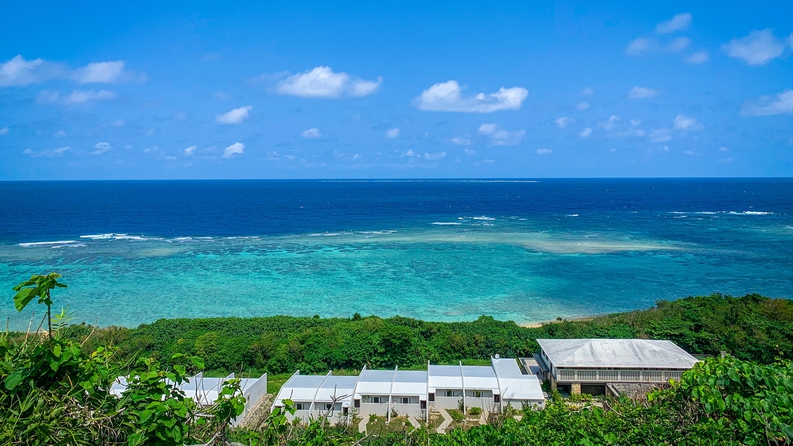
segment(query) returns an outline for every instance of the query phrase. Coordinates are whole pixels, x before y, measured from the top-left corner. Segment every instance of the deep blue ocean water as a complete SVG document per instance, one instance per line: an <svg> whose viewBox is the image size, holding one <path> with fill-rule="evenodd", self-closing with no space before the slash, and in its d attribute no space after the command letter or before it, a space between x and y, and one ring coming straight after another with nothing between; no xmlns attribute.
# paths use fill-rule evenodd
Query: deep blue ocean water
<svg viewBox="0 0 793 446"><path fill-rule="evenodd" d="M294 315L349 316L353 313L406 316L432 320L471 320L483 314L524 323L645 308L660 300L717 292L739 295L754 292L776 297L793 297L793 179L695 179L543 180L533 181L150 181L0 182L0 288L7 296L0 311L14 329L27 326L31 313L17 314L13 307L11 287L31 274L59 271L70 288L58 292L54 300L72 311L75 319L107 325L134 325L166 317Z"/></svg>

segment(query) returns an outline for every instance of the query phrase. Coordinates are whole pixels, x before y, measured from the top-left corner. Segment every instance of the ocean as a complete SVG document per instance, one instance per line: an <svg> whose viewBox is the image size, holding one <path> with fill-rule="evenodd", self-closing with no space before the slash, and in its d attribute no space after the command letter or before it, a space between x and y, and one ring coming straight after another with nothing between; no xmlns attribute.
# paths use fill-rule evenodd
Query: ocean
<svg viewBox="0 0 793 446"><path fill-rule="evenodd" d="M43 310L15 312L12 287L31 275L58 271L69 288L54 292L55 308L68 307L74 322L134 326L161 318L284 315L350 317L354 313L448 321L474 320L481 315L527 323L649 308L657 301L718 292L736 295L759 293L773 297L793 298L793 179L551 179L529 180L324 181L105 181L0 182L0 288L6 295L0 314L14 330L38 324Z"/></svg>

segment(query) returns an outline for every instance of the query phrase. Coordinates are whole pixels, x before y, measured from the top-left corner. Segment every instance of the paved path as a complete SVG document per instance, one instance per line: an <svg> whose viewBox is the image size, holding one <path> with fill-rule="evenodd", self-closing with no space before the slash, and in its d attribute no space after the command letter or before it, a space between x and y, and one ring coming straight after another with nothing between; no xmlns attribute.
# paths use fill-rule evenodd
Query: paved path
<svg viewBox="0 0 793 446"><path fill-rule="evenodd" d="M359 422L358 428L360 433L365 433L366 431L368 421L368 417L364 418Z"/></svg>
<svg viewBox="0 0 793 446"><path fill-rule="evenodd" d="M408 415L407 418L408 422L415 428L419 430L420 426L416 419L412 416Z"/></svg>
<svg viewBox="0 0 793 446"><path fill-rule="evenodd" d="M438 408L439 412L441 416L442 416L444 420L441 424L437 429L437 433L444 434L446 431L446 429L452 421L452 419L446 410L442 408Z"/></svg>

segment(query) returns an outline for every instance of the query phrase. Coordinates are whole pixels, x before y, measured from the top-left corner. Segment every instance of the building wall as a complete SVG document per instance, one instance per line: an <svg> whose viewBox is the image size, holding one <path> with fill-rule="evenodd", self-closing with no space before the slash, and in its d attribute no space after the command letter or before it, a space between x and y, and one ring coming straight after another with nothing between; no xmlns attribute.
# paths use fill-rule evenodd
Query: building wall
<svg viewBox="0 0 793 446"><path fill-rule="evenodd" d="M380 397L382 398L380 403L368 403L361 400L360 408L355 409L358 411L359 417L363 418L367 417L372 414L380 416L386 416L388 413L388 397Z"/></svg>
<svg viewBox="0 0 793 446"><path fill-rule="evenodd" d="M462 399L462 396L456 397L452 397L440 396L437 392L435 396L435 401L429 403L432 409L437 409L441 408L446 409L459 409L459 403Z"/></svg>
<svg viewBox="0 0 793 446"><path fill-rule="evenodd" d="M415 404L405 404L393 402L392 405L392 409L400 415L408 415L418 419L424 419L423 412L420 408L420 404L418 401L418 397L416 397L417 401Z"/></svg>

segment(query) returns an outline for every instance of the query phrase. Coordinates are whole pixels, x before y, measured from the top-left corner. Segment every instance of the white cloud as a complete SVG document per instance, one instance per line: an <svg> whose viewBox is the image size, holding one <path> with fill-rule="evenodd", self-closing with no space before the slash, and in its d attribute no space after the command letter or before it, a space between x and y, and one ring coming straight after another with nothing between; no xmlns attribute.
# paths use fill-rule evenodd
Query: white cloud
<svg viewBox="0 0 793 446"><path fill-rule="evenodd" d="M435 153L431 153L425 152L424 154L424 158L425 160L434 161L440 160L446 156L446 152L445 151L443 152Z"/></svg>
<svg viewBox="0 0 793 446"><path fill-rule="evenodd" d="M692 19L692 15L689 13L681 13L675 15L672 19L659 23L656 27L655 31L659 34L667 34L672 33L676 31L681 31L686 29L690 26Z"/></svg>
<svg viewBox="0 0 793 446"><path fill-rule="evenodd" d="M632 41L626 49L626 53L630 55L638 55L646 53L650 51L651 43L647 38L643 37L639 37Z"/></svg>
<svg viewBox="0 0 793 446"><path fill-rule="evenodd" d="M482 93L466 97L461 94L463 89L454 79L443 83L438 83L423 91L419 97L414 101L419 110L432 111L463 112L478 113L486 113L504 110L518 110L528 95L528 90L520 87L505 88L501 87L498 92L488 94Z"/></svg>
<svg viewBox="0 0 793 446"><path fill-rule="evenodd" d="M593 89L590 87L585 87L581 92L582 95L585 96L592 96L594 93Z"/></svg>
<svg viewBox="0 0 793 446"><path fill-rule="evenodd" d="M689 46L691 42L687 37L680 37L674 40L665 48L669 51L673 52L677 52L681 51Z"/></svg>
<svg viewBox="0 0 793 446"><path fill-rule="evenodd" d="M734 160L730 157L725 158L719 159L715 162L720 163L732 163L733 161Z"/></svg>
<svg viewBox="0 0 793 446"><path fill-rule="evenodd" d="M230 96L227 94L221 91L216 91L214 94L214 98L219 101L226 101L230 99Z"/></svg>
<svg viewBox="0 0 793 446"><path fill-rule="evenodd" d="M193 155L197 147L194 145L184 149L184 154L185 156L189 156Z"/></svg>
<svg viewBox="0 0 793 446"><path fill-rule="evenodd" d="M472 144L472 140L468 138L460 137L453 137L448 141L455 145L470 145Z"/></svg>
<svg viewBox="0 0 793 446"><path fill-rule="evenodd" d="M63 96L58 92L46 90L42 91L38 96L38 102L59 103L66 105L73 105L82 104L93 101L105 101L115 98L115 94L113 91L103 90L96 91L92 89L86 91L74 90L69 96Z"/></svg>
<svg viewBox="0 0 793 446"><path fill-rule="evenodd" d="M650 133L649 137L652 142L663 142L671 140L671 132L668 128L664 127L664 128L655 129Z"/></svg>
<svg viewBox="0 0 793 446"><path fill-rule="evenodd" d="M586 110L590 108L590 104L587 102L582 102L577 105L577 107L578 109L584 111L582 110Z"/></svg>
<svg viewBox="0 0 793 446"><path fill-rule="evenodd" d="M793 113L793 90L788 89L778 94L774 97L770 96L765 96L760 98L756 101L745 103L741 112L742 115L765 116L784 114L789 114Z"/></svg>
<svg viewBox="0 0 793 446"><path fill-rule="evenodd" d="M25 60L20 54L1 64L0 65L0 86L25 86L32 83L40 82L49 77L46 68L46 63L43 59Z"/></svg>
<svg viewBox="0 0 793 446"><path fill-rule="evenodd" d="M62 157L66 152L70 150L71 147L65 146L55 149L47 150L43 150L39 152L33 151L32 149L28 148L23 151L23 154L28 155L32 157L45 157L49 158Z"/></svg>
<svg viewBox="0 0 793 446"><path fill-rule="evenodd" d="M231 158L235 155L239 154L243 154L245 145L239 142L237 142L225 148L222 158Z"/></svg>
<svg viewBox="0 0 793 446"><path fill-rule="evenodd" d="M0 135L6 135L10 132L9 131L8 127L3 127L1 128L0 129Z"/></svg>
<svg viewBox="0 0 793 446"><path fill-rule="evenodd" d="M672 122L675 129L683 131L702 130L704 127L700 124L697 123L696 119L692 118L686 116L681 114L675 117Z"/></svg>
<svg viewBox="0 0 793 446"><path fill-rule="evenodd" d="M57 78L65 78L80 83L113 83L129 81L144 81L147 77L143 74L136 74L124 69L125 61L98 62L90 63L84 67L74 70L69 70L59 64L46 61L42 59L26 60L20 55L0 64L0 86L23 86Z"/></svg>
<svg viewBox="0 0 793 446"><path fill-rule="evenodd" d="M581 137L585 138L590 136L592 132L592 128L586 127L588 128L583 129L583 130L580 134Z"/></svg>
<svg viewBox="0 0 793 446"><path fill-rule="evenodd" d="M125 61L118 61L89 63L86 67L75 70L72 75L72 79L79 83L115 83L119 81L124 71Z"/></svg>
<svg viewBox="0 0 793 446"><path fill-rule="evenodd" d="M218 115L216 116L216 120L218 123L231 125L240 123L245 120L249 117L249 111L252 110L252 106L246 106L234 109L224 114Z"/></svg>
<svg viewBox="0 0 793 446"><path fill-rule="evenodd" d="M475 150L471 149L464 149L464 153L467 155L471 156L476 154L477 152Z"/></svg>
<svg viewBox="0 0 793 446"><path fill-rule="evenodd" d="M631 119L630 122L631 125L635 127L641 124L641 120L637 119Z"/></svg>
<svg viewBox="0 0 793 446"><path fill-rule="evenodd" d="M709 54L705 51L701 51L692 54L684 60L690 64L700 64L709 61Z"/></svg>
<svg viewBox="0 0 793 446"><path fill-rule="evenodd" d="M722 146L717 150L724 152L726 152L730 150L726 147Z"/></svg>
<svg viewBox="0 0 793 446"><path fill-rule="evenodd" d="M276 88L277 93L305 97L312 97L335 98L346 95L356 97L366 96L374 93L379 87L382 82L382 76L375 81L369 81L355 78L344 72L334 73L330 67L324 66L319 66L310 70L292 75L277 83Z"/></svg>
<svg viewBox="0 0 793 446"><path fill-rule="evenodd" d="M67 133L63 130L59 130L59 131L54 133L53 136L53 137L58 138L63 138L67 136Z"/></svg>
<svg viewBox="0 0 793 446"><path fill-rule="evenodd" d="M394 128L387 130L385 133L385 137L391 139L398 137L400 133L400 129L398 128Z"/></svg>
<svg viewBox="0 0 793 446"><path fill-rule="evenodd" d="M641 87L635 86L629 91L628 98L632 99L636 99L649 98L657 96L658 92L657 90L650 88Z"/></svg>
<svg viewBox="0 0 793 446"><path fill-rule="evenodd" d="M545 148L540 148L536 150L537 155L547 155L552 153L553 152L551 149Z"/></svg>
<svg viewBox="0 0 793 446"><path fill-rule="evenodd" d="M691 155L696 156L701 155L701 153L690 150L685 150L683 153L686 155Z"/></svg>
<svg viewBox="0 0 793 446"><path fill-rule="evenodd" d="M322 135L321 131L317 128L309 128L311 129L304 130L301 134L302 137L308 139L317 139L322 137Z"/></svg>
<svg viewBox="0 0 793 446"><path fill-rule="evenodd" d="M107 152L111 150L111 147L109 143L105 142L99 142L94 146L95 150L88 153L91 155L100 155Z"/></svg>
<svg viewBox="0 0 793 446"><path fill-rule="evenodd" d="M126 124L125 120L121 119L120 119L118 120L117 120L112 123L111 122L111 126L118 128L118 127L122 127Z"/></svg>
<svg viewBox="0 0 793 446"><path fill-rule="evenodd" d="M482 135L486 135L490 137L490 142L492 145L503 146L508 146L518 144L525 134L525 130L508 131L500 128L499 124L482 124L479 128L479 133Z"/></svg>
<svg viewBox="0 0 793 446"><path fill-rule="evenodd" d="M636 136L641 137L645 136L646 132L642 129L637 129L633 132Z"/></svg>
<svg viewBox="0 0 793 446"><path fill-rule="evenodd" d="M560 129L564 129L567 125L573 122L573 119L572 119L568 117L560 117L554 121L556 124Z"/></svg>
<svg viewBox="0 0 793 446"><path fill-rule="evenodd" d="M604 129L604 130L609 131L613 130L616 125L617 121L621 120L620 119L619 117L615 115L611 115L608 119L607 121L602 121L598 122L598 126L599 126Z"/></svg>
<svg viewBox="0 0 793 446"><path fill-rule="evenodd" d="M763 65L780 56L784 50L784 45L773 36L770 29L759 31L754 31L742 38L732 40L726 44L722 45L722 49L731 57L740 59L749 65Z"/></svg>

